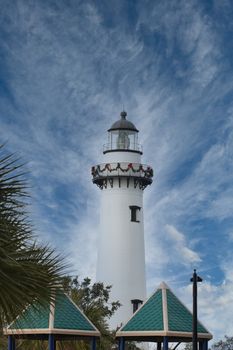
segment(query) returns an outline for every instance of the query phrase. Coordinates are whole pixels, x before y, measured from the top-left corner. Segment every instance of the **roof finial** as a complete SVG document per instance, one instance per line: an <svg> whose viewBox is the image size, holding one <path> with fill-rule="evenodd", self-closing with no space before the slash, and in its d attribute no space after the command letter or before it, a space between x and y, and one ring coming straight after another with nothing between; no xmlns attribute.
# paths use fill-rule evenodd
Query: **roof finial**
<svg viewBox="0 0 233 350"><path fill-rule="evenodd" d="M122 118L122 119L126 119L127 113L127 112L123 110L120 114Z"/></svg>

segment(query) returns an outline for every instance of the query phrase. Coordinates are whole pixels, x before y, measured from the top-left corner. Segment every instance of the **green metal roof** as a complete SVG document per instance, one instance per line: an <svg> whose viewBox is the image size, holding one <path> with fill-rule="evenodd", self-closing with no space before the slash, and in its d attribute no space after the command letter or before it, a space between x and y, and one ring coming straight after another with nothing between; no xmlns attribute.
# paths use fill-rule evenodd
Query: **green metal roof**
<svg viewBox="0 0 233 350"><path fill-rule="evenodd" d="M24 311L22 315L15 320L8 328L9 329L43 329L48 328L49 322L49 305L44 307L36 303L35 305L31 305Z"/></svg>
<svg viewBox="0 0 233 350"><path fill-rule="evenodd" d="M54 328L63 329L76 329L90 331L96 330L94 327L90 322L71 300L64 294L59 294L57 297L55 309L54 322Z"/></svg>
<svg viewBox="0 0 233 350"><path fill-rule="evenodd" d="M168 322L168 329L171 331L188 332L192 332L192 315L191 313L180 301L172 292L171 290L167 289L167 300ZM198 322L198 332L201 333L208 333L207 329Z"/></svg>
<svg viewBox="0 0 233 350"><path fill-rule="evenodd" d="M136 312L129 320L126 324L122 326L116 334L117 337L123 336L130 337L141 337L146 336L150 337L157 336L167 336L179 338L192 336L192 314L176 296L164 282L162 282L158 289L153 294ZM199 337L209 339L213 337L204 326L198 321L198 329Z"/></svg>
<svg viewBox="0 0 233 350"><path fill-rule="evenodd" d="M145 331L154 329L159 330L163 330L163 326L164 320L163 322L162 300L162 290L157 290L148 300L145 304L143 304L140 310L140 312L137 312L122 329L122 331L132 331L130 330L139 331ZM153 310L153 313L150 311Z"/></svg>
<svg viewBox="0 0 233 350"><path fill-rule="evenodd" d="M71 299L64 293L60 290L57 290L55 297L52 301L45 306L38 305L38 302L30 306L14 321L7 328L4 333L7 334L47 334L49 333L77 335L82 334L99 336L100 334L96 327L91 322Z"/></svg>

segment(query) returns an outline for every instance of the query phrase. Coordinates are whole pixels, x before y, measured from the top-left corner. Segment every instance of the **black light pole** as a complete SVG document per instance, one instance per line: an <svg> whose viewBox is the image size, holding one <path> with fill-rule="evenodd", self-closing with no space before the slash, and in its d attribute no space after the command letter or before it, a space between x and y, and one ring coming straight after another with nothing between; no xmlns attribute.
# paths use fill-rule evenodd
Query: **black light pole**
<svg viewBox="0 0 233 350"><path fill-rule="evenodd" d="M193 281L193 341L192 339L193 346L193 350L198 350L197 343L198 343L197 334L197 284L198 282L202 282L202 278L197 275L196 270L197 269L194 269L193 276L190 280L192 283Z"/></svg>

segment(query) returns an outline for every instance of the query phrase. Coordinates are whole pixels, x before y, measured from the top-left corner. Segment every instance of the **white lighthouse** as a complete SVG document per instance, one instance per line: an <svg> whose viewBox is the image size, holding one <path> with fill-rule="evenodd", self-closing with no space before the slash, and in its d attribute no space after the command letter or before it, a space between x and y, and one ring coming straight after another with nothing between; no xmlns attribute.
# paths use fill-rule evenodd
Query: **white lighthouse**
<svg viewBox="0 0 233 350"><path fill-rule="evenodd" d="M111 328L115 328L123 323L129 318L140 303L146 299L145 259L144 238L143 209L143 192L146 187L152 183L153 171L151 166L141 164L142 148L138 142L138 131L134 125L126 119L127 113L122 111L120 120L116 121L108 131L108 142L104 147L103 151L105 163L92 167L93 182L101 189L100 226L100 233L98 250L97 271L97 281L103 282L106 285L112 285L111 300L119 300L122 305L110 321Z"/></svg>

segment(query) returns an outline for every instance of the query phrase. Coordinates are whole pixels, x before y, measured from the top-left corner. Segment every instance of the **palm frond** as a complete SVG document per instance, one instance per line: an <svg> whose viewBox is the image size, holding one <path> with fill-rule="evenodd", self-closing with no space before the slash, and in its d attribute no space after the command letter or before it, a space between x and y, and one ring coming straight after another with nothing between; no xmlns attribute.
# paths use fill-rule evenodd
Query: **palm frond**
<svg viewBox="0 0 233 350"><path fill-rule="evenodd" d="M30 196L27 192L28 186L22 166L14 155L5 155L2 146L0 146L0 292L0 322L2 323L11 321L28 304L32 302L36 299L41 303L47 303L52 293L53 288L60 284L60 279L66 267L63 259L50 247L34 242L34 235L28 217L26 199Z"/></svg>

